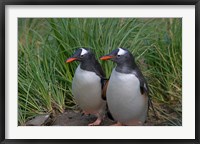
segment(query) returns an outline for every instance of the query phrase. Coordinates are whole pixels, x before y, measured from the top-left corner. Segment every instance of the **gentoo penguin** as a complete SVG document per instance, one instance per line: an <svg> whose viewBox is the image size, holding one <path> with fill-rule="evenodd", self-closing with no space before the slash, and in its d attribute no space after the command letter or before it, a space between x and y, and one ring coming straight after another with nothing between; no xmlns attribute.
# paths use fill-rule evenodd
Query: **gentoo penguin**
<svg viewBox="0 0 200 144"><path fill-rule="evenodd" d="M105 114L106 105L106 101L102 99L102 91L105 78L105 75L99 63L96 59L95 56L90 49L86 48L79 48L71 57L66 60L67 64L73 61L79 61L80 63L75 72L75 74L73 78L72 87L72 93L74 97L76 102L86 115L87 114L94 114L97 116L97 120L94 122L87 125L93 126L91 125L100 125L101 122Z"/></svg>
<svg viewBox="0 0 200 144"><path fill-rule="evenodd" d="M147 83L143 75L138 67L135 62L133 55L126 49L122 48L118 48L114 50L109 54L104 56L103 56L99 59L104 60L109 60L109 59L116 63L117 65L113 70L109 80L106 94L107 100L108 108L113 117L118 123L114 125L142 125L145 121L147 116L148 106L148 88Z"/></svg>

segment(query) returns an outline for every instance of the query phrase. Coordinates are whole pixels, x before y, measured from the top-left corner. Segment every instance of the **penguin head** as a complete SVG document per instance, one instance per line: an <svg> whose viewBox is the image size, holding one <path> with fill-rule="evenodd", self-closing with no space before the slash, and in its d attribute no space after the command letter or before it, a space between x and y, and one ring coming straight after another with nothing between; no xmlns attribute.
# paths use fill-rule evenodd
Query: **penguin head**
<svg viewBox="0 0 200 144"><path fill-rule="evenodd" d="M118 48L114 50L111 52L111 53L101 57L100 59L103 60L110 60L116 63L117 63L117 65L127 64L128 63L132 63L134 60L134 58L130 51L126 50L128 49L122 48Z"/></svg>
<svg viewBox="0 0 200 144"><path fill-rule="evenodd" d="M75 52L71 57L66 60L66 63L69 63L74 61L78 61L82 62L86 61L94 56L90 49L88 48L80 48L75 51Z"/></svg>

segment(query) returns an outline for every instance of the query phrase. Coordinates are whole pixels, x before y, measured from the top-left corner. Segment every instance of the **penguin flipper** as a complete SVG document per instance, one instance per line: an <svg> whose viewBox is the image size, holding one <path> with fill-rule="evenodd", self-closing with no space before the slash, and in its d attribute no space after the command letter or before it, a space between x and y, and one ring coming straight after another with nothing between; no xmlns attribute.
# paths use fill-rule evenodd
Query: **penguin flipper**
<svg viewBox="0 0 200 144"><path fill-rule="evenodd" d="M110 79L102 79L102 95L101 95L103 100L106 100L106 93L109 80Z"/></svg>

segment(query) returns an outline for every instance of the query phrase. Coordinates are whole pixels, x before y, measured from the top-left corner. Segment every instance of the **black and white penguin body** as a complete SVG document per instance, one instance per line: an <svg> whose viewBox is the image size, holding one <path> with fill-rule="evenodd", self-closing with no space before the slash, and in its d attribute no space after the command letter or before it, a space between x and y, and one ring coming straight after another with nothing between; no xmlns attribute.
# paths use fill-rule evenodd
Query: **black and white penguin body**
<svg viewBox="0 0 200 144"><path fill-rule="evenodd" d="M148 87L146 81L143 76L141 72L135 63L133 55L127 50L122 48L118 48L109 54L105 56L101 57L101 60L107 60L109 59L113 61L117 64L116 68L113 69L108 85L106 94L108 107L114 119L119 123L123 125L142 125L145 121L147 116L148 106Z"/></svg>
<svg viewBox="0 0 200 144"><path fill-rule="evenodd" d="M89 114L95 114L98 118L94 123L88 124L91 125L99 125L104 116L106 108L106 101L102 99L102 80L106 79L105 78L105 75L99 63L96 59L94 54L92 53L90 49L86 48L79 48L72 57L68 58L66 62L68 63L73 61L75 60L80 61L80 63L75 72L75 73L72 84L72 92L76 102L84 112L84 113Z"/></svg>

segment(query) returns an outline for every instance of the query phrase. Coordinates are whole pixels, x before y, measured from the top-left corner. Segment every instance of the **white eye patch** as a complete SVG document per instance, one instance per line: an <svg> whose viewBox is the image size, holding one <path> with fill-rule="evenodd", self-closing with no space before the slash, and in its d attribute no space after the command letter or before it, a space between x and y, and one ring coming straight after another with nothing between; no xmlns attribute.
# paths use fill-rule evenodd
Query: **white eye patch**
<svg viewBox="0 0 200 144"><path fill-rule="evenodd" d="M119 49L118 54L119 55L123 55L127 52L121 48L117 48Z"/></svg>
<svg viewBox="0 0 200 144"><path fill-rule="evenodd" d="M82 50L81 55L83 55L89 52L83 48L81 48Z"/></svg>

